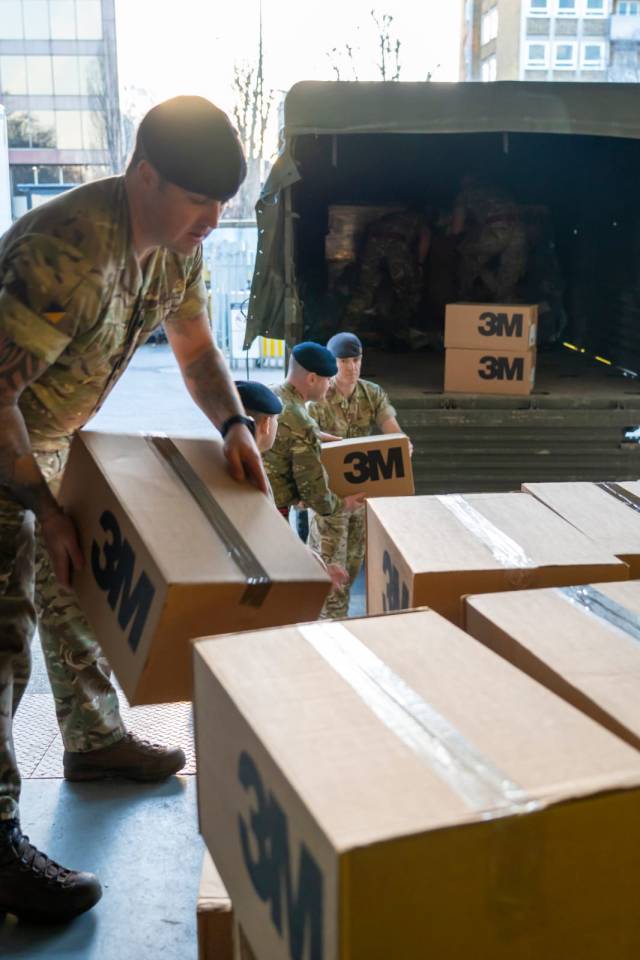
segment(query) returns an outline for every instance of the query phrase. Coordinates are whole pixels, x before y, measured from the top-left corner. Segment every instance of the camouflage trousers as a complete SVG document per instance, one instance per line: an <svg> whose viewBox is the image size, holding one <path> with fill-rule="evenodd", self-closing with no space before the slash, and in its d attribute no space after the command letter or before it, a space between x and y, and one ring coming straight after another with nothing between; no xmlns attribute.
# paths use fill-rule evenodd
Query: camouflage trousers
<svg viewBox="0 0 640 960"><path fill-rule="evenodd" d="M343 320L343 328L367 327L366 314L387 314L391 305L381 303L379 297L385 276L388 275L394 299L391 311L395 324L404 328L417 310L421 301L423 284L423 272L408 244L394 237L377 237L370 240L361 259L357 286L348 303Z"/></svg>
<svg viewBox="0 0 640 960"><path fill-rule="evenodd" d="M20 778L13 745L12 722L29 679L31 667L30 645L37 625L54 699L57 718L65 748L75 752L83 752L106 746L119 740L124 733L116 692L110 681L110 671L90 628L72 593L58 586L32 514L0 489L0 820L17 817L20 788ZM56 454L47 456L41 466L53 489L61 471L62 461Z"/></svg>
<svg viewBox="0 0 640 960"><path fill-rule="evenodd" d="M320 619L337 619L347 617L351 588L360 571L364 560L365 548L365 508L361 507L354 512L339 511L333 515L326 517L313 514L309 530L309 546L320 554L326 564L341 564L349 575L349 584L340 588L334 588L327 598L320 614Z"/></svg>
<svg viewBox="0 0 640 960"><path fill-rule="evenodd" d="M473 300L478 294L477 283L481 282L488 295L498 303L507 303L515 298L517 285L526 271L527 247L524 227L519 223L493 224L477 231L471 231L461 242L459 248L460 258L460 299L465 300Z"/></svg>

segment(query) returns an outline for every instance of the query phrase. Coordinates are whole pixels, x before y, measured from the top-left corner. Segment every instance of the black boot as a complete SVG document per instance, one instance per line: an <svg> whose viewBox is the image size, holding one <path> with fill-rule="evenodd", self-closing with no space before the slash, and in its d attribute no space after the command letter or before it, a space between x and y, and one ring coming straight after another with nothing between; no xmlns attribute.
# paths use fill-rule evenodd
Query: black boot
<svg viewBox="0 0 640 960"><path fill-rule="evenodd" d="M17 819L0 821L0 914L11 913L23 920L41 923L54 923L67 921L93 907L101 897L102 891L99 881L93 874L73 871L61 866L36 849L22 833Z"/></svg>

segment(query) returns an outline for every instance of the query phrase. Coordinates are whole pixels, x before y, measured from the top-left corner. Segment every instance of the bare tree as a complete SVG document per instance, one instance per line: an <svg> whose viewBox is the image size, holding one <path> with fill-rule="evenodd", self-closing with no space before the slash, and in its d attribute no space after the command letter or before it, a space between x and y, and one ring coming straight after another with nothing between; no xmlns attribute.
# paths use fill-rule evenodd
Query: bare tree
<svg viewBox="0 0 640 960"><path fill-rule="evenodd" d="M118 92L113 86L111 82L112 75L105 57L99 57L96 61L96 66L89 80L89 92L95 107L92 118L100 148L106 151L108 155L108 163L111 173L117 174L122 172L126 157Z"/></svg>
<svg viewBox="0 0 640 960"><path fill-rule="evenodd" d="M400 39L392 36L392 30L393 16L387 13L378 15L373 8L370 13L378 30L378 45L380 59L377 66L382 80L399 81L401 69L400 62L400 53L401 43Z"/></svg>

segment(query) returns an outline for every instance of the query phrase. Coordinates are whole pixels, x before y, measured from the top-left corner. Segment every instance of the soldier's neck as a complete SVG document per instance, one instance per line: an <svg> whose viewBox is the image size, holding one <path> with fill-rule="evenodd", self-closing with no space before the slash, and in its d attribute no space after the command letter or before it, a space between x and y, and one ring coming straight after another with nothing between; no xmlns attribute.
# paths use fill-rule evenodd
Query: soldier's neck
<svg viewBox="0 0 640 960"><path fill-rule="evenodd" d="M357 380L355 383L347 381L343 382L337 376L334 380L335 386L340 394L347 399L350 399L357 387Z"/></svg>

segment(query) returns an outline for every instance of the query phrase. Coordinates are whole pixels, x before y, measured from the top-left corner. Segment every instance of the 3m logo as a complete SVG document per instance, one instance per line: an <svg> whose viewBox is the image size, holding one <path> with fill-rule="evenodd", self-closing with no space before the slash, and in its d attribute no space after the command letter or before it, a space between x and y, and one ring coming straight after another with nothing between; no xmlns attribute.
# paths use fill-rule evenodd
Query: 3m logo
<svg viewBox="0 0 640 960"><path fill-rule="evenodd" d="M386 578L385 590L383 594L383 612L389 612L404 609L408 609L410 604L408 587L400 581L399 571L393 562L389 552L385 550L383 556L383 573Z"/></svg>
<svg viewBox="0 0 640 960"><path fill-rule="evenodd" d="M133 582L136 559L133 549L127 540L123 539L117 519L111 511L105 510L100 517L100 524L107 536L102 546L94 539L91 549L91 567L96 582L100 589L107 592L107 601L112 610L117 611L117 622L122 630L126 631L131 622L131 627L128 637L128 645L135 652L139 644L156 590L146 573L142 571L134 587Z"/></svg>
<svg viewBox="0 0 640 960"><path fill-rule="evenodd" d="M300 844L297 869L297 885L294 884L287 817L273 794L266 791L258 768L248 753L244 751L239 755L238 766L239 781L247 793L252 793L254 802L247 819L239 814L238 823L243 859L254 889L260 899L269 904L272 923L280 936L286 931L289 957L293 960L323 960L323 876L318 864L304 843Z"/></svg>
<svg viewBox="0 0 640 960"><path fill-rule="evenodd" d="M520 357L515 357L511 358L507 357L483 356L480 360L481 365L478 370L479 377L485 380L492 380L523 381L524 377L524 358Z"/></svg>
<svg viewBox="0 0 640 960"><path fill-rule="evenodd" d="M360 484L370 481L377 481L381 479L405 478L405 471L402 446L388 448L385 459L384 451L375 449L367 452L353 451L345 456L344 464L351 467L351 471L345 471L344 476L346 481L353 484Z"/></svg>
<svg viewBox="0 0 640 960"><path fill-rule="evenodd" d="M481 322L478 326L478 331L482 336L491 337L523 337L524 318L521 313L516 313L510 316L506 313L496 313L488 311L481 314L479 318Z"/></svg>

